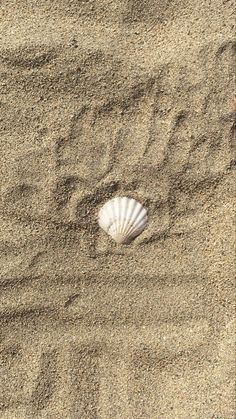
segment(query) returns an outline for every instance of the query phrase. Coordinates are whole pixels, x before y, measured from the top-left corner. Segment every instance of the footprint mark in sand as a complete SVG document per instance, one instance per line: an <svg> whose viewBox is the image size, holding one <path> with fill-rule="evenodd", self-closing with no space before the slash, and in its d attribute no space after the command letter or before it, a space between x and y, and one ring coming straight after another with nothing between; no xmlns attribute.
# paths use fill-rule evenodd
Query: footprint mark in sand
<svg viewBox="0 0 236 419"><path fill-rule="evenodd" d="M71 128L67 138L62 138L57 141L58 166L66 166L82 179L89 183L93 182L95 180L99 180L109 171L109 152L111 145L112 131L112 127L105 124L97 116L94 110L83 107L80 112L74 115L71 122Z"/></svg>
<svg viewBox="0 0 236 419"><path fill-rule="evenodd" d="M53 394L56 381L57 377L57 354L55 350L51 351L47 351L41 355L40 366L40 371L37 380L36 385L32 392L31 397L30 405L32 412L32 414L36 414L46 407L49 404Z"/></svg>
<svg viewBox="0 0 236 419"><path fill-rule="evenodd" d="M34 201L37 194L38 189L36 186L23 182L25 183L19 183L13 186L7 187L3 195L3 203L5 210L10 212L14 214L17 214L30 211L30 213L33 205L34 205Z"/></svg>
<svg viewBox="0 0 236 419"><path fill-rule="evenodd" d="M61 167L66 166L70 172L78 175L87 183L91 184L102 179L114 169L122 172L128 166L137 166L145 152L150 139L150 128L152 112L153 96L151 90L154 82L150 80L146 84L135 85L129 92L118 99L105 103L101 106L92 109L84 106L76 113L73 116L70 123L70 130L66 136L58 139L56 149L58 160L58 165Z"/></svg>
<svg viewBox="0 0 236 419"><path fill-rule="evenodd" d="M181 173L185 168L188 162L191 149L191 133L190 129L188 125L187 116L184 111L180 111L177 115L175 115L172 121L172 127L169 139L167 155L166 159L166 163L172 173L175 174Z"/></svg>
<svg viewBox="0 0 236 419"><path fill-rule="evenodd" d="M218 49L216 53L216 57L218 61L219 61L221 74L222 74L222 65L226 68L227 72L226 73L227 75L231 74L231 71L233 72L232 74L234 74L235 63L236 51L236 41L230 40L225 41L227 42L222 43L222 44Z"/></svg>
<svg viewBox="0 0 236 419"><path fill-rule="evenodd" d="M47 49L46 47L40 46L33 46L35 47L19 48L14 50L14 55L12 50L5 50L1 51L0 56L0 60L9 65L13 67L19 67L25 69L32 68L30 69L39 68L44 66L57 57L55 50L51 49Z"/></svg>
<svg viewBox="0 0 236 419"><path fill-rule="evenodd" d="M2 200L4 210L13 215L19 216L24 218L29 216L31 218L46 212L48 207L49 184L48 181L50 178L52 164L52 160L50 150L46 148L37 148L20 153L16 158L11 160L5 170L5 177L3 177ZM14 179L14 183L9 181L9 179Z"/></svg>
<svg viewBox="0 0 236 419"><path fill-rule="evenodd" d="M150 119L150 137L145 151L144 162L147 166L151 165L157 169L161 168L165 160L166 156L168 152L168 145L169 137L171 133L172 125L171 111L172 107L172 98L167 95L162 94L158 93L153 107L152 112Z"/></svg>
<svg viewBox="0 0 236 419"><path fill-rule="evenodd" d="M54 191L55 200L57 205L58 209L65 207L70 200L73 194L76 190L78 179L74 176L68 176L58 180Z"/></svg>
<svg viewBox="0 0 236 419"><path fill-rule="evenodd" d="M185 6L185 0L178 4L178 10L176 7L175 2L170 2L167 0L160 1L152 0L148 0L144 2L141 0L129 0L125 2L125 6L123 13L123 19L124 23L129 23L127 24L139 22L152 23L157 23L167 19L171 18L177 9L179 14L179 9Z"/></svg>
<svg viewBox="0 0 236 419"><path fill-rule="evenodd" d="M71 352L71 378L73 390L72 390L74 401L74 408L78 415L78 417L87 417L96 418L98 414L99 391L100 377L99 366L100 350L95 344L89 345L85 344L74 348Z"/></svg>
<svg viewBox="0 0 236 419"><path fill-rule="evenodd" d="M130 102L128 106L124 108L120 108L120 123L117 131L114 152L114 159L113 163L115 168L122 173L127 167L131 168L137 167L141 159L144 155L150 141L150 131L152 120L152 109L153 101L152 94L148 94L147 96L143 96L142 90L140 86L140 90L137 88L138 99L130 97Z"/></svg>
<svg viewBox="0 0 236 419"><path fill-rule="evenodd" d="M0 377L0 418L4 410L8 408L12 404L16 403L20 398L22 401L23 393L22 389L23 389L25 377L25 373L23 364L22 347L17 343L13 343L8 346L4 347L0 350L0 368L1 372Z"/></svg>

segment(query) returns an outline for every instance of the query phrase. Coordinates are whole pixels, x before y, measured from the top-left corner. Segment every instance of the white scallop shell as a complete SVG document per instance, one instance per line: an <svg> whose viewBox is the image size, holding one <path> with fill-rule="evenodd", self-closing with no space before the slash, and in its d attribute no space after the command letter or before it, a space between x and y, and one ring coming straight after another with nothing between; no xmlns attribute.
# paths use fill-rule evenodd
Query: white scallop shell
<svg viewBox="0 0 236 419"><path fill-rule="evenodd" d="M108 233L117 243L121 244L128 243L142 232L146 226L148 218L147 215L147 211L140 203L133 199L125 197L117 197L107 201L104 205L100 210L98 215L98 219L100 227Z"/></svg>

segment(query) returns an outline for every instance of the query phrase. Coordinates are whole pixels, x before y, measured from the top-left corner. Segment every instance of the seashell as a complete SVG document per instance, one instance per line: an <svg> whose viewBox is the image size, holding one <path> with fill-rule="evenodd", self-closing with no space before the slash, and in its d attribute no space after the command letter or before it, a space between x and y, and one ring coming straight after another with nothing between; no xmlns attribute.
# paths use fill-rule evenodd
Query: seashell
<svg viewBox="0 0 236 419"><path fill-rule="evenodd" d="M147 210L138 202L134 199L125 197L117 197L107 201L104 205L100 210L98 216L98 220L100 227L104 230L119 244L123 244L128 243L142 232L146 226L148 218L147 215Z"/></svg>

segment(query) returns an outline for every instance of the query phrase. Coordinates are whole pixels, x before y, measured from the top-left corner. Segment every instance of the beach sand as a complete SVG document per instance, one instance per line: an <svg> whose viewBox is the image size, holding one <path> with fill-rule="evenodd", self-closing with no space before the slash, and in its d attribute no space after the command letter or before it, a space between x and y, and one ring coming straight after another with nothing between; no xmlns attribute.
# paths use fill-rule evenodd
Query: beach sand
<svg viewBox="0 0 236 419"><path fill-rule="evenodd" d="M234 26L235 18L233 1L176 1L111 1L45 0L41 2L22 0L3 0L1 7L0 61L1 79L0 171L1 179L0 229L0 419L62 418L72 419L233 419L235 415L234 394L234 335L234 248L235 238L233 206L235 174L235 154L234 75L235 53ZM97 225L97 213L105 201L114 196L133 196L149 210L148 228L128 246L117 246Z"/></svg>

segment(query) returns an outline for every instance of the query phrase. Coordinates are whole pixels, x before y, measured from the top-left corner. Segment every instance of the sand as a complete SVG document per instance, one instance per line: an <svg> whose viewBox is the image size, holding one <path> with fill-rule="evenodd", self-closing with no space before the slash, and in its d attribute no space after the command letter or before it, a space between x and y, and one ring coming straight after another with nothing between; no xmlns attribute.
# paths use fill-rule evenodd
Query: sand
<svg viewBox="0 0 236 419"><path fill-rule="evenodd" d="M46 0L37 2L24 0L3 0L1 4L0 69L1 144L0 165L1 183L0 228L0 419L62 418L71 419L233 419L236 413L234 402L234 337L234 279L235 275L234 252L235 237L233 208L236 156L235 151L234 76L235 54L234 25L235 21L234 2L225 0L141 1L110 1ZM121 195L135 197L149 209L148 228L128 246L117 246L97 225L97 211L107 199Z"/></svg>

